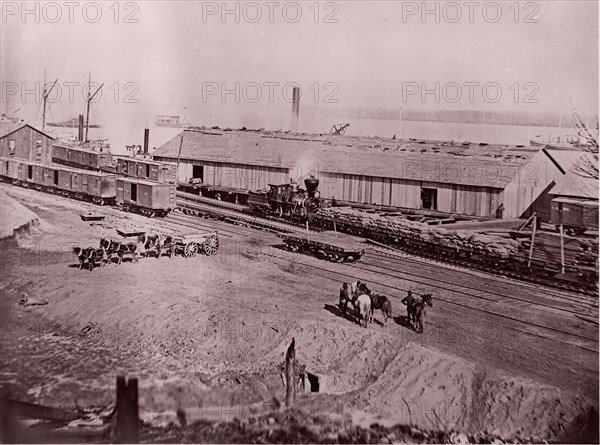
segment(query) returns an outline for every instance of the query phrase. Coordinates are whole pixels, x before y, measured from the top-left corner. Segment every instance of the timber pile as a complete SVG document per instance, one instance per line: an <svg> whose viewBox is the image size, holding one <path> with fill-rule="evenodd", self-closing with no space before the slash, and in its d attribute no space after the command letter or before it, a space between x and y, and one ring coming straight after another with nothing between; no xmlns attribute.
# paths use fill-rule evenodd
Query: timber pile
<svg viewBox="0 0 600 445"><path fill-rule="evenodd" d="M587 268L597 269L597 264L599 256L599 248L598 239L584 239L567 236L563 236L564 258L564 263L565 267L578 269ZM544 232L538 232L535 237L533 250L532 261L555 268L560 267L561 259L560 235L556 233ZM531 238L521 239L521 250L529 252L531 244Z"/></svg>
<svg viewBox="0 0 600 445"><path fill-rule="evenodd" d="M343 207L332 207L319 210L317 217L322 220L340 225L357 227L362 232L375 232L397 238L407 238L426 243L431 243L463 251L468 251L479 254L490 254L505 257L518 254L520 246L519 242L497 234L485 234L470 230L455 230L445 227L430 225L395 216L388 216L372 213L363 212L355 209Z"/></svg>

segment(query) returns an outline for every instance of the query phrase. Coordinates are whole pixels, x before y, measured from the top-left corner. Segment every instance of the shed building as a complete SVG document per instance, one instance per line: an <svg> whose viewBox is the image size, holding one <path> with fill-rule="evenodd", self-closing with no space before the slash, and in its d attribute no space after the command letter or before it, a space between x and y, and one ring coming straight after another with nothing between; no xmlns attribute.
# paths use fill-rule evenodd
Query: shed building
<svg viewBox="0 0 600 445"><path fill-rule="evenodd" d="M26 123L15 123L11 121L0 121L0 157L23 159L36 162L49 163L52 161L52 143L54 138Z"/></svg>
<svg viewBox="0 0 600 445"><path fill-rule="evenodd" d="M178 178L181 183L191 178L200 178L205 184L251 190L262 190L272 183L283 183L292 178L299 182L310 174L321 180L320 189L321 197L351 202L373 204L415 209L433 209L443 212L483 217L494 217L501 203L504 207L503 218L514 218L526 215L565 172L543 147L503 146L482 144L386 139L387 138L297 134L262 131L248 131L196 128L187 130L156 150L154 157L157 161L179 162Z"/></svg>

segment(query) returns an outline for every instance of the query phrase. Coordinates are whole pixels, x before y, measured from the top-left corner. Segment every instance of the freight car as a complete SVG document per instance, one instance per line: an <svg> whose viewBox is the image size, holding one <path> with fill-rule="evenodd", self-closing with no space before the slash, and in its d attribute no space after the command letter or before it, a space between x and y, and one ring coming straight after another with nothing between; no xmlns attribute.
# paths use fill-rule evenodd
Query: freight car
<svg viewBox="0 0 600 445"><path fill-rule="evenodd" d="M329 202L320 198L318 190L319 180L312 176L304 181L306 189L299 188L298 184L293 181L285 184L269 184L270 189L265 191L249 193L248 204L255 212L267 215L272 215L294 220L308 220L321 208L329 207Z"/></svg>
<svg viewBox="0 0 600 445"><path fill-rule="evenodd" d="M25 187L87 201L91 201L100 205L106 204L114 205L116 196L116 175L107 173L78 169L56 164L45 164L28 161L0 158L0 174L3 181L8 182Z"/></svg>
<svg viewBox="0 0 600 445"><path fill-rule="evenodd" d="M139 157L113 156L116 162L115 166L117 174L164 183L176 183L176 171L177 169L175 164L165 163Z"/></svg>
<svg viewBox="0 0 600 445"><path fill-rule="evenodd" d="M82 169L86 169L114 173L113 158L112 153L94 150L90 148L79 146L70 146L65 144L55 143L52 149L52 161L56 163Z"/></svg>
<svg viewBox="0 0 600 445"><path fill-rule="evenodd" d="M542 261L530 261L530 239L516 240L490 236L463 230L453 230L448 227L431 226L401 218L393 218L364 212L354 209L339 207L318 210L312 220L313 227L328 230L335 229L340 232L362 237L421 256L430 257L442 261L535 281L555 284L562 280L566 286L571 286L574 281L579 288L597 295L598 271L598 239L576 239L572 241L580 247L572 251L581 252L565 258L565 264L561 265L559 256L549 257ZM538 250L547 250L543 245ZM564 277L560 270L566 271Z"/></svg>
<svg viewBox="0 0 600 445"><path fill-rule="evenodd" d="M551 223L558 227L562 225L566 233L580 235L588 231L593 231L598 230L599 214L599 202L596 200L589 200L561 197L551 200Z"/></svg>
<svg viewBox="0 0 600 445"><path fill-rule="evenodd" d="M175 184L167 184L133 178L121 178L116 179L116 198L118 203L122 206L124 211L133 211L151 217L158 216L163 217L176 207L175 199L176 189Z"/></svg>

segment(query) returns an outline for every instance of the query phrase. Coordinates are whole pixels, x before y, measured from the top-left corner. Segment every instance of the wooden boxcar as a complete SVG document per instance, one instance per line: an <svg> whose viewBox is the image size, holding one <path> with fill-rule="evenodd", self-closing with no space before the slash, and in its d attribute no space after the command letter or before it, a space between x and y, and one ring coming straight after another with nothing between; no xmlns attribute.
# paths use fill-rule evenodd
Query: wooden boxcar
<svg viewBox="0 0 600 445"><path fill-rule="evenodd" d="M143 180L135 178L117 178L116 182L117 186L116 193L118 203L121 204L124 210L130 210L138 212L147 216L166 216L169 212L175 208L176 185Z"/></svg>
<svg viewBox="0 0 600 445"><path fill-rule="evenodd" d="M142 179L146 179L163 183L176 183L176 165L167 163L158 162L148 159L129 157L116 157L116 173L127 176L136 177Z"/></svg>
<svg viewBox="0 0 600 445"><path fill-rule="evenodd" d="M78 168L94 170L105 170L112 167L113 158L111 153L101 152L84 147L70 146L55 144L53 147L53 153L52 158L53 162Z"/></svg>
<svg viewBox="0 0 600 445"><path fill-rule="evenodd" d="M552 200L551 205L551 224L558 226L562 224L565 229L576 232L583 232L586 230L597 230L599 219L599 202L596 200L589 200L563 197L559 197Z"/></svg>
<svg viewBox="0 0 600 445"><path fill-rule="evenodd" d="M4 158L0 158L0 162L1 167L0 171L0 175L7 180L19 180L19 167L20 161L14 159Z"/></svg>

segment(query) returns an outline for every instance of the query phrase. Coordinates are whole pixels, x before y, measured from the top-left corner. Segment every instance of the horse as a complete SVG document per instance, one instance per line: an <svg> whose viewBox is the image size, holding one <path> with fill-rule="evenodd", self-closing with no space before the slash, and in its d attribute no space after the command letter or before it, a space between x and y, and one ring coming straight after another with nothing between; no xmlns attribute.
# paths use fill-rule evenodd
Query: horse
<svg viewBox="0 0 600 445"><path fill-rule="evenodd" d="M372 322L371 309L371 298L366 294L362 294L357 297L356 302L358 309L359 324L363 327L367 328L369 322Z"/></svg>
<svg viewBox="0 0 600 445"><path fill-rule="evenodd" d="M146 252L146 255L148 255L147 251L151 250L155 250L157 259L160 259L161 253L161 249L162 247L160 235L156 234L158 235L152 235L146 236L144 243L144 248Z"/></svg>
<svg viewBox="0 0 600 445"><path fill-rule="evenodd" d="M118 265L122 264L124 256L128 254L132 256L132 262L138 262L139 247L139 243L132 243L134 242L126 243L120 243L122 242L112 240L110 243L110 249L111 255L116 254L118 259L117 263Z"/></svg>
<svg viewBox="0 0 600 445"><path fill-rule="evenodd" d="M73 247L72 252L77 256L79 263L79 270L86 268L91 271L94 268L89 266L93 261L96 254L95 248L87 247L89 248Z"/></svg>
<svg viewBox="0 0 600 445"><path fill-rule="evenodd" d="M173 257L175 253L176 245L174 240L172 236L166 236L164 242L160 247L158 255L160 256L162 254L162 250L165 249L170 259L171 258Z"/></svg>
<svg viewBox="0 0 600 445"><path fill-rule="evenodd" d="M410 310L412 317L415 321L416 326L415 331L419 333L423 333L423 323L426 312L426 306L433 307L432 298L432 294L424 294L422 297L422 301L419 301L412 305Z"/></svg>
<svg viewBox="0 0 600 445"><path fill-rule="evenodd" d="M371 292L368 294L371 299L371 318L373 318L373 314L374 310L379 309L381 310L384 318L383 327L386 327L388 318L392 318L392 310L391 303L387 296Z"/></svg>

